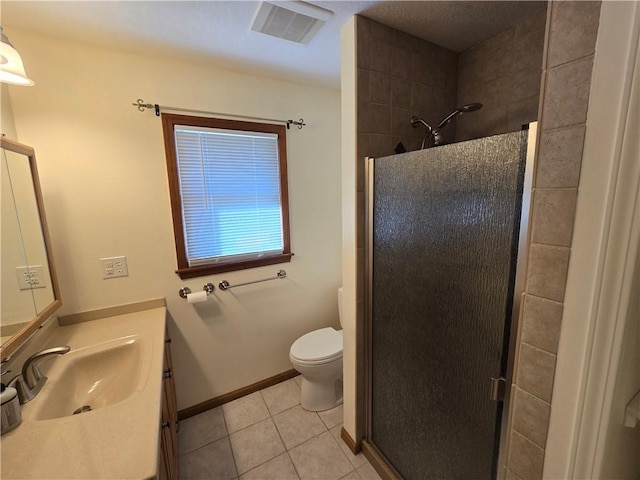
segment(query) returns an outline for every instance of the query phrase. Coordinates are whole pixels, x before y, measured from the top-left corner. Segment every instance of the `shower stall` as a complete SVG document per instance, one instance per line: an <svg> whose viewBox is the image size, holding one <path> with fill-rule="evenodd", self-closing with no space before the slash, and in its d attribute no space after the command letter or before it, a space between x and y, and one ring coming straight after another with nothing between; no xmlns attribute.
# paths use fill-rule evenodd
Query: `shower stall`
<svg viewBox="0 0 640 480"><path fill-rule="evenodd" d="M391 475L407 479L495 479L503 462L506 423L518 311L524 265L536 124L526 130L380 158L367 158L367 289L365 321L366 419L365 447Z"/></svg>

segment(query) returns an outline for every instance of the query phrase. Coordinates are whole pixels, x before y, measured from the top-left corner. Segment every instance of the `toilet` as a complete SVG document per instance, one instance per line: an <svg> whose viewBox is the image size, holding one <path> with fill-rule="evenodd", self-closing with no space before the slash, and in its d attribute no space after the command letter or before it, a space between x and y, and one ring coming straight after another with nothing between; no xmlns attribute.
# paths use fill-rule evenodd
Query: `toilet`
<svg viewBox="0 0 640 480"><path fill-rule="evenodd" d="M338 331L331 327L311 331L297 339L290 348L289 357L294 369L302 374L301 405L305 410L314 411L324 411L335 407L341 404L343 400L343 330ZM341 286L338 290L338 303L340 322L342 327L342 298L343 290Z"/></svg>

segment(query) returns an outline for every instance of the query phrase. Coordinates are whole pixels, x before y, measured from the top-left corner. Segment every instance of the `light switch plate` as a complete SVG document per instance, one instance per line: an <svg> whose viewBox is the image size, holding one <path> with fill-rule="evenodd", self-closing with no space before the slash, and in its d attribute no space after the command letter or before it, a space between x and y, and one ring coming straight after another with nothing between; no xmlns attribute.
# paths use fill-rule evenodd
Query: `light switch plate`
<svg viewBox="0 0 640 480"><path fill-rule="evenodd" d="M128 270L126 258L125 256L119 256L117 257L109 257L100 259L102 268L103 279L108 279L112 278L128 276Z"/></svg>

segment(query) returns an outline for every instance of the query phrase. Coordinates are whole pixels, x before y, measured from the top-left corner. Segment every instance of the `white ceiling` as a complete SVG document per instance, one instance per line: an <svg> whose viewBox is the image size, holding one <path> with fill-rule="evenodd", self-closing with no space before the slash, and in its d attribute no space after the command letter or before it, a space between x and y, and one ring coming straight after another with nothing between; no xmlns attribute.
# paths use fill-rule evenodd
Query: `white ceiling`
<svg viewBox="0 0 640 480"><path fill-rule="evenodd" d="M1 1L1 18L5 31L11 39L11 29L18 29L145 54L178 56L192 61L205 62L226 69L337 88L340 74L340 29L351 16L358 13L395 28L456 51L461 51L513 26L523 19L542 10L546 2L520 1L309 1L335 13L309 45L301 45L251 31L249 26L258 2L253 0L219 1L196 1L184 0L162 1Z"/></svg>

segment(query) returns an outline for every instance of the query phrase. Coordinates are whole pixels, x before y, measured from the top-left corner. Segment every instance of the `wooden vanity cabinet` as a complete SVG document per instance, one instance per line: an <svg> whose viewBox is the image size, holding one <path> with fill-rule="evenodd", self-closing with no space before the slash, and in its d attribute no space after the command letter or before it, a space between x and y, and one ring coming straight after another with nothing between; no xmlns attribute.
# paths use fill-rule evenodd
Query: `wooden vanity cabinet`
<svg viewBox="0 0 640 480"><path fill-rule="evenodd" d="M179 460L177 430L178 429L177 406L175 386L173 376L170 346L171 341L167 333L165 339L163 376L162 409L162 415L160 437L160 457L159 462L160 466L159 479L164 480L178 480L179 472Z"/></svg>

